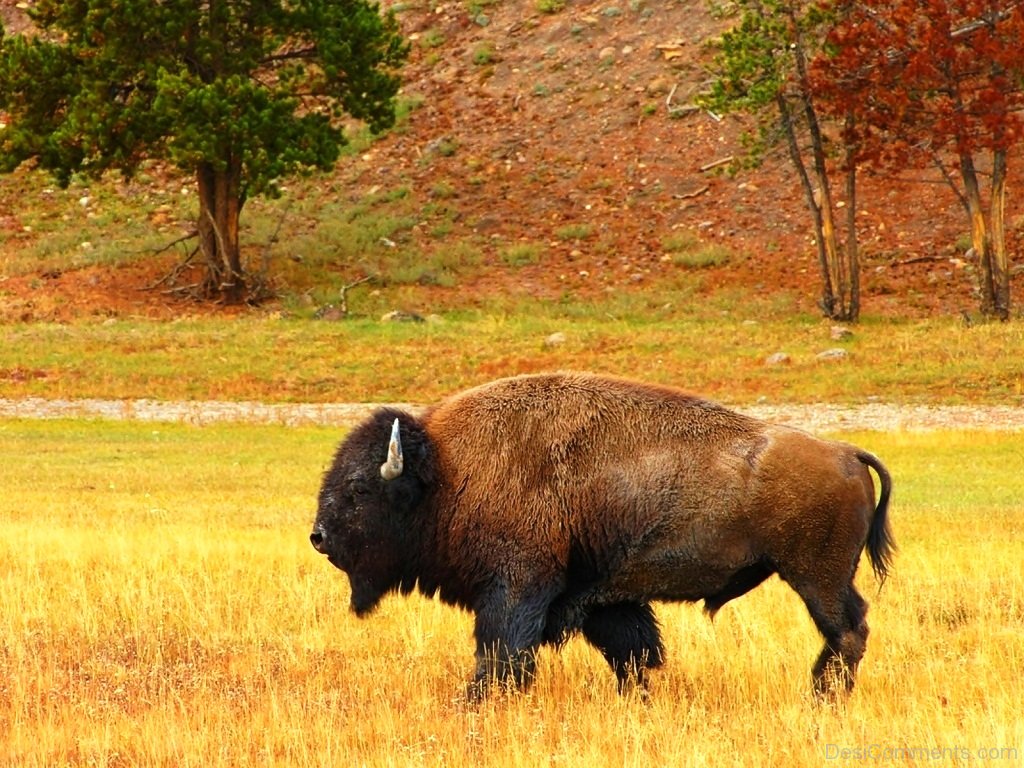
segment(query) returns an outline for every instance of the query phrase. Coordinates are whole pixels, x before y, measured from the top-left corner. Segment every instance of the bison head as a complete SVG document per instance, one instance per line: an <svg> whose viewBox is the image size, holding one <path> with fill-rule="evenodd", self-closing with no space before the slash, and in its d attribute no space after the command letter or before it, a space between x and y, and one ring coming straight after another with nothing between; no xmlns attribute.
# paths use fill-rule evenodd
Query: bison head
<svg viewBox="0 0 1024 768"><path fill-rule="evenodd" d="M409 592L415 585L423 542L424 515L421 508L428 495L433 476L430 443L419 422L409 414L383 408L354 430L340 445L322 484L317 515L310 538L313 547L348 575L351 587L351 608L357 615L364 616L373 610L385 594L394 590Z"/></svg>

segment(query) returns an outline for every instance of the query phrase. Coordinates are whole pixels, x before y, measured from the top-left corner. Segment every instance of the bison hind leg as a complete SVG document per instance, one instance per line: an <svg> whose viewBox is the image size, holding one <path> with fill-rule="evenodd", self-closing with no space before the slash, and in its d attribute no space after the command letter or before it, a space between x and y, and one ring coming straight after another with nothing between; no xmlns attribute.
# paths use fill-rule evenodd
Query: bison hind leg
<svg viewBox="0 0 1024 768"><path fill-rule="evenodd" d="M645 670L660 667L664 660L664 650L656 617L650 603L622 602L592 609L584 621L581 628L585 638L600 651L616 675L619 692L626 693L635 688L643 694L646 690Z"/></svg>
<svg viewBox="0 0 1024 768"><path fill-rule="evenodd" d="M852 690L857 667L864 654L869 631L866 620L867 604L851 584L843 598L830 605L827 601L815 600L805 601L815 622L825 639L825 645L812 670L815 695L821 699L834 698L839 694Z"/></svg>

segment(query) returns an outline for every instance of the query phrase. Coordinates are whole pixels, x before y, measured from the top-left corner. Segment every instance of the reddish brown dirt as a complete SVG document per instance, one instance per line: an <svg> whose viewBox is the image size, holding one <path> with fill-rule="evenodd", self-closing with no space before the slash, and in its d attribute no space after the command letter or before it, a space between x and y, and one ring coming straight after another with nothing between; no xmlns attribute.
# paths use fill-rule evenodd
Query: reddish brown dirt
<svg viewBox="0 0 1024 768"><path fill-rule="evenodd" d="M709 41L729 22L713 17L705 0L666 3L571 0L556 14L539 13L536 0L499 0L473 17L466 2L420 5L399 15L413 48L403 93L422 101L405 126L379 141L364 156L345 159L338 167L336 180L357 195L406 183L421 207L440 202L457 211L450 238L479 237L485 244L486 275L460 285L460 295L483 301L496 293L594 298L621 290L658 290L675 270L668 246L674 236L697 234L707 244L724 246L743 257L701 272L705 293L732 285L742 292L788 292L801 310L813 311L820 283L804 197L784 156L770 157L762 168L733 176L702 167L741 151L739 118L716 119L700 110L674 120L669 110L686 105L708 81ZM903 315L976 312L973 270L955 246L966 230L965 216L948 190L926 172L916 172L903 180L863 176L858 201L864 314ZM9 277L0 287L16 317L66 319L88 315L140 315L158 317L225 310L142 290L171 268L173 255L115 269L92 267L58 274ZM545 244L544 256L537 264L511 270L502 264L501 250L518 241ZM1007 212L1011 253L1018 251L1023 220L1013 207ZM446 246L416 227L410 235L424 251ZM1021 158L1011 158L1010 193L1019 186ZM16 212L0 210L0 227L17 227ZM569 225L583 236L567 240ZM438 289L439 305L452 295ZM6 24L12 2L3 0ZM1022 281L1017 270L1014 290L1019 294Z"/></svg>

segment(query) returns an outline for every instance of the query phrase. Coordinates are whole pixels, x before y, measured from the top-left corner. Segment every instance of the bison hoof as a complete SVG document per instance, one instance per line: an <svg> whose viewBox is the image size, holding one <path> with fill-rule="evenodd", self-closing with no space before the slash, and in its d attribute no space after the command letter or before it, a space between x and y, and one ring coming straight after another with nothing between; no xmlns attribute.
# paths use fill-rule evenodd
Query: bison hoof
<svg viewBox="0 0 1024 768"><path fill-rule="evenodd" d="M492 685L490 680L483 678L479 678L471 681L467 684L465 697L467 702L471 705L478 705L488 698L490 694Z"/></svg>
<svg viewBox="0 0 1024 768"><path fill-rule="evenodd" d="M644 704L652 703L649 689L645 680L635 675L630 675L629 677L619 680L617 688L620 696L635 699Z"/></svg>

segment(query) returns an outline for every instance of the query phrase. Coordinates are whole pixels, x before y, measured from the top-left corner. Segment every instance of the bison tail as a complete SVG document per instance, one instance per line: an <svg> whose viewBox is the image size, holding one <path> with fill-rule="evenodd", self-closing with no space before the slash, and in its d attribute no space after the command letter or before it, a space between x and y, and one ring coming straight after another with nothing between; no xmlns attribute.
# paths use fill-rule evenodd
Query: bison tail
<svg viewBox="0 0 1024 768"><path fill-rule="evenodd" d="M880 484L879 497L868 533L866 546L871 566L881 585L884 583L889 573L896 546L889 522L888 511L892 487L891 477L887 469L877 457L865 451L858 451L858 457L860 461L874 470L878 476Z"/></svg>

